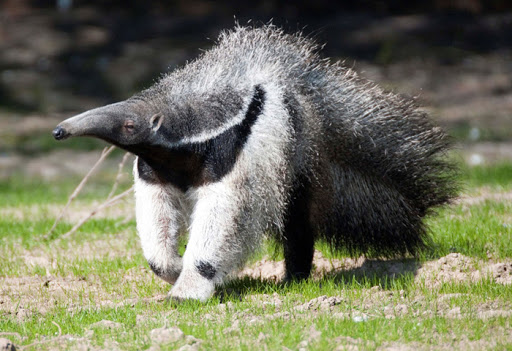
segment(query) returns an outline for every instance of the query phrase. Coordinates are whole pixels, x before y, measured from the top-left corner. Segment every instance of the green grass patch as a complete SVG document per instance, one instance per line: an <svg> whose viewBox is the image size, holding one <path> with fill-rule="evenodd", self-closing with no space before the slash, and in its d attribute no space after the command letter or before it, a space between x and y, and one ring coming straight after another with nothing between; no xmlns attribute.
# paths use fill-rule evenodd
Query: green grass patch
<svg viewBox="0 0 512 351"><path fill-rule="evenodd" d="M24 247L28 249L48 242L57 238L68 231L72 228L72 224L64 222L59 222L56 228L48 238L43 239L43 236L49 232L55 220L54 218L49 218L32 221L30 220L17 221L10 218L0 218L0 240L5 243L14 242L19 243ZM76 232L74 242L79 243L89 239L88 234L98 234L105 235L119 232L131 228L135 226L134 221L126 222L122 219L112 219L102 218L100 219L92 219L83 224Z"/></svg>
<svg viewBox="0 0 512 351"><path fill-rule="evenodd" d="M70 180L62 183L29 181L15 178L0 182L1 197L0 210L20 209L25 220L12 215L0 217L0 239L5 257L0 262L0 282L12 290L0 293L0 331L19 335L7 336L19 346L57 337L59 333L72 335L73 339L35 345L28 349L71 349L85 343L90 348L113 348L112 341L121 349L132 350L148 349L152 344L150 330L164 326L177 326L186 334L202 340L200 350L228 350L299 349L302 342L308 341L307 350L331 350L342 344L370 350L391 346L466 349L512 349L512 315L506 314L512 307L512 287L497 282L492 275L478 280L453 281L433 286L430 281L418 279L418 269L431 260L456 252L472 257L476 265L489 265L488 257L498 261L509 261L512 257L512 204L506 201L492 200L456 204L427 219L434 245L417 261L406 259L402 271L392 272L377 261L367 263L364 270L352 267L328 274L321 279L287 283L248 278L236 279L219 288L215 296L206 303L190 301L178 304L155 301L153 297L166 294L170 288L150 271L139 245L134 222L118 218L92 219L73 235L61 241L55 240L72 227L71 223L61 222L50 239L40 240L53 224L55 214L43 208L49 203L64 204L77 182ZM463 167L461 177L465 193L480 194L483 186L497 193L512 188L512 163L492 166ZM91 180L80 200L102 200L109 193L112 179ZM339 297L337 304L328 308L313 307L305 310L296 309L323 295ZM268 256L282 260L282 253L267 241L260 251L253 255L252 261ZM25 255L46 256L52 264L28 264ZM330 251L327 245L320 243L316 246L327 259L344 257ZM119 328L109 329L91 325L102 320L109 320L120 324ZM162 350L178 349L188 341L182 340L162 346ZM505 312L483 318L482 313L494 310ZM90 243L105 243L106 247L98 246L86 249ZM322 335L312 339L312 327ZM22 308L31 312L24 317L19 314ZM39 206L37 214L25 213ZM402 310L390 315L385 311ZM185 240L181 245L181 253L185 248Z"/></svg>
<svg viewBox="0 0 512 351"><path fill-rule="evenodd" d="M436 216L428 219L428 223L433 241L433 246L427 255L432 258L443 256L451 252L456 252L485 259L489 256L499 258L512 257L512 202L498 202L486 200L482 203L470 206L466 205L459 205L444 209Z"/></svg>
<svg viewBox="0 0 512 351"><path fill-rule="evenodd" d="M206 303L188 302L178 305L159 302L143 303L118 307L98 308L84 301L84 306L71 312L65 305L58 306L48 315L35 315L23 322L10 318L0 320L0 330L17 332L28 338L20 343L27 345L43 336L54 337L60 333L57 325L61 327L62 334L69 334L83 338L88 332L91 345L101 346L110 340L115 340L123 349L130 350L146 349L151 345L150 330L166 325L178 327L186 334L202 340L202 349L231 350L260 350L264 345L269 349L280 349L284 346L290 349L296 349L298 344L310 337L312 328L322 334L309 340L308 349L317 350L328 350L348 340L354 340L364 349L373 350L390 343L406 344L415 342L430 345L455 345L459 341L490 338L496 330L509 328L509 319L500 317L483 320L470 315L460 318L448 318L440 316L424 317L411 314L391 319L379 314L380 307L374 310L368 310L363 299L347 299L330 312L296 312L293 307L306 300L300 294L308 283L299 284L279 296L284 300L281 309L289 313L275 315L279 311L271 306L263 307L247 301L229 300L228 309L220 309L215 298ZM92 325L103 320L108 320L119 324L118 328L110 329ZM361 311L369 313L367 318L360 323L351 317ZM184 339L167 345L164 349L175 349L185 344ZM499 343L503 347L507 347L507 341L502 339ZM37 346L46 349L53 349L45 344ZM137 316L146 316L142 323ZM476 304L477 300L464 300L459 303L471 301ZM277 316L266 321L267 315ZM360 291L355 285L353 290ZM243 318L244 313L250 318Z"/></svg>
<svg viewBox="0 0 512 351"><path fill-rule="evenodd" d="M512 187L512 163L501 163L488 166L469 166L461 165L461 175L464 188L465 191L469 191L474 188L485 186L488 186L494 188L508 188Z"/></svg>
<svg viewBox="0 0 512 351"><path fill-rule="evenodd" d="M54 203L59 204L65 204L71 194L81 181L81 178L73 177L64 180L54 181L45 181L40 179L30 178L25 178L20 175L0 180L0 209L3 207L10 207L23 205L44 204ZM83 201L102 200L106 198L110 192L114 181L114 176L110 173L98 173L85 185L76 199ZM116 193L119 193L129 188L132 184L132 180L128 179L121 182Z"/></svg>

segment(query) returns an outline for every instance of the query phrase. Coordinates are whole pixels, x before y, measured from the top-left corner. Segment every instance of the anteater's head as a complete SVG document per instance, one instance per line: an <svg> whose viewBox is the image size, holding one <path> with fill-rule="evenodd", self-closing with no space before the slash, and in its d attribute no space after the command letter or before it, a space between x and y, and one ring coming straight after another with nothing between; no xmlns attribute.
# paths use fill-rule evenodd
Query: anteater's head
<svg viewBox="0 0 512 351"><path fill-rule="evenodd" d="M98 138L123 148L130 148L130 146L147 143L160 127L164 116L156 111L152 111L148 104L135 100L125 101L90 110L81 114L67 119L59 124L53 131L53 135L55 139L60 140L75 136L89 136Z"/></svg>
<svg viewBox="0 0 512 351"><path fill-rule="evenodd" d="M205 141L218 135L243 122L247 114L252 115L253 111L254 99L260 100L262 92L260 88L236 89L228 87L207 93L189 92L185 94L161 94L162 88L148 90L125 101L93 109L63 121L53 130L54 139L61 140L76 136L85 136L98 138L138 155L146 155L156 150L169 149L182 145Z"/></svg>

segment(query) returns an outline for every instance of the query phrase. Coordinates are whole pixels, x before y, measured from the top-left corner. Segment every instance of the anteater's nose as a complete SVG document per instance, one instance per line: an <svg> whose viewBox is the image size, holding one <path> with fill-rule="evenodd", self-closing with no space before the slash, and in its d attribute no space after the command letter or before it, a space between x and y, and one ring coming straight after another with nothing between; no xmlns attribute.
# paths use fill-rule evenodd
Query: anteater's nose
<svg viewBox="0 0 512 351"><path fill-rule="evenodd" d="M54 137L56 140L60 140L65 138L67 133L66 133L65 129L60 126L59 126L55 128L52 133Z"/></svg>

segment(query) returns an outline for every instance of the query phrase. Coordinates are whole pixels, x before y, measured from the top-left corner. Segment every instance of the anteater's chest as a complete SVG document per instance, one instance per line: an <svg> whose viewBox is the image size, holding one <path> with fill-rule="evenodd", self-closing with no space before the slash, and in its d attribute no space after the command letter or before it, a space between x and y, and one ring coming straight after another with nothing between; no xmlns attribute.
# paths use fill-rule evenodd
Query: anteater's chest
<svg viewBox="0 0 512 351"><path fill-rule="evenodd" d="M169 183L185 191L192 187L197 187L205 184L219 181L232 170L246 141L247 135L243 136L233 128L220 135L205 142L188 144L168 149L157 148L139 157L137 166L139 177L145 181L152 183Z"/></svg>

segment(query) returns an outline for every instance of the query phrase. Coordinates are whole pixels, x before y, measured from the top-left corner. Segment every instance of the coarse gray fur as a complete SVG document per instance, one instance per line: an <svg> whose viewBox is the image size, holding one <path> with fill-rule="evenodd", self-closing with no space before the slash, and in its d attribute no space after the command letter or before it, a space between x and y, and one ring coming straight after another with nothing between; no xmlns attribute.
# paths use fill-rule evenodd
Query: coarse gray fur
<svg viewBox="0 0 512 351"><path fill-rule="evenodd" d="M217 45L184 67L164 76L152 87L123 102L92 110L62 122L53 133L57 139L81 135L99 137L138 155L134 168L137 226L144 254L156 274L174 285L169 294L174 299L208 299L227 276L241 266L267 233L271 233L284 247L287 279L306 278L310 273L314 242L319 239L327 240L336 249L346 250L354 255L389 256L415 254L428 240L422 218L433 208L447 203L453 196L452 168L444 157L450 143L444 132L433 124L411 101L383 91L373 84L358 77L353 70L319 57L317 45L300 34L288 35L271 24L258 28L238 26L221 34ZM178 237L187 231L189 236L186 252L181 258L177 250Z"/></svg>

